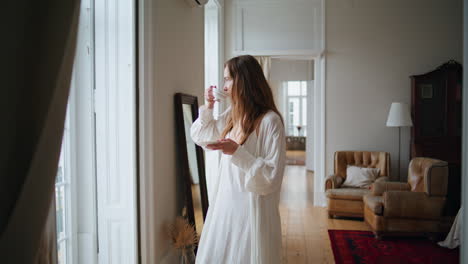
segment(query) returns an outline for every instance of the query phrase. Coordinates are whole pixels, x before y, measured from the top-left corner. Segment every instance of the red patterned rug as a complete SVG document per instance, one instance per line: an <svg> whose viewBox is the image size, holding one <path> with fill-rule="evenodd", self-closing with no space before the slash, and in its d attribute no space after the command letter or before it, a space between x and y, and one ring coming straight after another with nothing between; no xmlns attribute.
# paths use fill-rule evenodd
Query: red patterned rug
<svg viewBox="0 0 468 264"><path fill-rule="evenodd" d="M423 238L416 239L408 238L386 238L383 240L376 240L372 232L366 231L332 230L328 230L335 261L338 264L409 264L414 264L459 263L459 248L452 250L440 247L435 243Z"/></svg>

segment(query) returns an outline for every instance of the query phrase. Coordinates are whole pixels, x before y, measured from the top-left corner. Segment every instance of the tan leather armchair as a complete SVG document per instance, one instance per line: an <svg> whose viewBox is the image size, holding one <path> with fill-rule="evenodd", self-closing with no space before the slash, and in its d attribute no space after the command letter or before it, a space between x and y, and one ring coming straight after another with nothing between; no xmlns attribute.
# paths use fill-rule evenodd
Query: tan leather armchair
<svg viewBox="0 0 468 264"><path fill-rule="evenodd" d="M380 174L376 182L385 181L389 178L390 158L389 153L385 152L353 151L336 151L334 158L334 174L329 176L325 182L325 186L328 205L328 213L330 218L336 216L359 217L364 217L364 211L363 196L371 191L367 188L357 188L341 187L346 178L347 165L351 165L369 168L380 168Z"/></svg>
<svg viewBox="0 0 468 264"><path fill-rule="evenodd" d="M379 182L372 184L371 193L364 195L364 210L365 220L371 227L376 237L379 238L386 235L427 235L432 238L434 234L447 232L451 225L443 218L443 212L446 200L448 181L448 166L447 162L439 160L427 158L414 158L409 165L408 183L394 182Z"/></svg>

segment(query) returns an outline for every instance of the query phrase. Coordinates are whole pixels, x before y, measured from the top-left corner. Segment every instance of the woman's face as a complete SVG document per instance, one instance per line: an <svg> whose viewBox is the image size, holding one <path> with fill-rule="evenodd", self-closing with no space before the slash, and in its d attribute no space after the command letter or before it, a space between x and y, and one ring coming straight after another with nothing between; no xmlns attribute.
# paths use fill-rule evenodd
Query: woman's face
<svg viewBox="0 0 468 264"><path fill-rule="evenodd" d="M231 76L230 75L228 67L225 67L224 70L224 80L223 91L230 95L228 96L232 96L232 92L233 80Z"/></svg>

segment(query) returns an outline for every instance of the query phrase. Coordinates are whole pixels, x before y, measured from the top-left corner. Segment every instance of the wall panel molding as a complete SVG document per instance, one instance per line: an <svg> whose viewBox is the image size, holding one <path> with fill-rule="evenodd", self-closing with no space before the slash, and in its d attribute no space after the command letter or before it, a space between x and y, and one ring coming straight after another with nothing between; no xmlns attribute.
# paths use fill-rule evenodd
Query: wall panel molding
<svg viewBox="0 0 468 264"><path fill-rule="evenodd" d="M234 30L233 34L235 37L234 49L237 53L248 50L253 51L276 50L312 50L319 49L322 36L322 5L320 1L298 1L237 1L233 2L233 20Z"/></svg>

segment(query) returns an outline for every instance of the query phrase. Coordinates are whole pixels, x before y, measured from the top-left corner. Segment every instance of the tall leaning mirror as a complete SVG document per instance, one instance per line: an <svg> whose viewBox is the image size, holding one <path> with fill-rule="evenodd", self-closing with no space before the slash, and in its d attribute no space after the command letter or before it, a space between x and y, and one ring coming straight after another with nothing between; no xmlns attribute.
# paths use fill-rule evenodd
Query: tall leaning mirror
<svg viewBox="0 0 468 264"><path fill-rule="evenodd" d="M198 116L198 105L196 96L179 93L175 94L175 103L177 130L179 162L182 166L181 171L184 184L186 212L190 223L194 225L199 236L201 235L208 207L208 202L203 152L202 148L194 143L190 135L190 129L193 122Z"/></svg>

